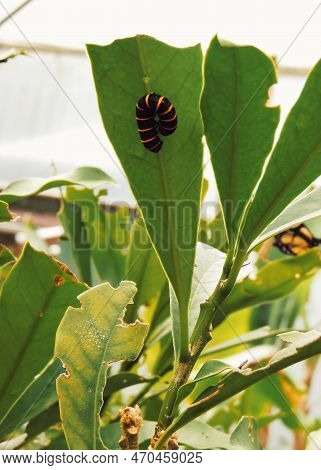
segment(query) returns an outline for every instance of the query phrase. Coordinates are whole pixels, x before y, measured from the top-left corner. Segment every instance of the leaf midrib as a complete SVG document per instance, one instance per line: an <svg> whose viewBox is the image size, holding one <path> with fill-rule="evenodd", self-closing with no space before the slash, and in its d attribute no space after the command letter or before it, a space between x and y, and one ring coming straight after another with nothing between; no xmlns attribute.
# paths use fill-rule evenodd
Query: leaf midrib
<svg viewBox="0 0 321 470"><path fill-rule="evenodd" d="M230 162L230 181L228 195L229 193L229 200L233 202L235 201L235 183L234 179L235 175L235 157L238 139L237 137L238 133L239 120L240 110L240 101L239 82L238 65L237 52L235 48L232 48L232 54L234 65L233 71L234 71L235 100L234 107L234 113L236 121L233 126L232 139L232 144ZM230 228L232 231L232 217L230 214Z"/></svg>
<svg viewBox="0 0 321 470"><path fill-rule="evenodd" d="M169 210L168 204L165 205L166 211L166 217L168 224L170 232L171 243L170 244L170 250L172 257L173 264L175 276L177 296L179 300L180 309L182 309L182 311L186 311L187 306L183 302L184 297L183 294L183 287L181 283L181 279L179 275L180 271L180 265L176 250L174 244L176 238L173 225L171 222L170 212ZM156 157L158 162L161 174L161 178L163 189L164 195L167 200L171 200L171 193L166 176L166 170L164 160L161 156L162 154L162 150ZM136 42L138 53L139 60L141 68L143 73L143 77L147 75L147 69L142 47L140 43L140 37L136 35ZM151 92L145 80L143 80L143 84L146 93Z"/></svg>

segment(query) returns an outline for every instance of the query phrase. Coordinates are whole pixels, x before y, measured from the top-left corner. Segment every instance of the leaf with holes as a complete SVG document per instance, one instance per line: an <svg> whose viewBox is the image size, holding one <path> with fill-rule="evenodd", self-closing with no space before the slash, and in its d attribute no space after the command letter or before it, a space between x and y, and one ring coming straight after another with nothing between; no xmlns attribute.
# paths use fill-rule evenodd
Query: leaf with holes
<svg viewBox="0 0 321 470"><path fill-rule="evenodd" d="M82 308L69 308L59 326L56 338L55 355L60 358L67 371L57 379L57 386L62 420L65 434L70 449L105 449L100 434L100 412L103 402L103 393L106 382L107 369L110 364L124 360L135 360L142 348L148 329L148 325L138 322L128 325L124 323L123 319L127 305L131 303L136 292L135 283L124 280L116 290L108 283L99 285L78 296Z"/></svg>

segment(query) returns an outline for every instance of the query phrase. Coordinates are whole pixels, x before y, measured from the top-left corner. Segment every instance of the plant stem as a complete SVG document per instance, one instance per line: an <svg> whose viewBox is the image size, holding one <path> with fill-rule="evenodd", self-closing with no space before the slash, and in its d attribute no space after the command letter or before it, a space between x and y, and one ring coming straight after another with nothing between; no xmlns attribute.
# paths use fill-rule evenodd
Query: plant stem
<svg viewBox="0 0 321 470"><path fill-rule="evenodd" d="M204 306L203 310L200 315L194 329L191 339L191 344L192 356L198 352L198 356L211 338L210 332L212 328L211 326L215 317L219 310L222 303L230 293L234 286L245 257L245 253L240 253L236 258L232 259L232 255L228 254L223 269L221 277L213 293Z"/></svg>
<svg viewBox="0 0 321 470"><path fill-rule="evenodd" d="M221 277L214 292L209 299L203 306L191 338L191 351L189 357L181 360L175 366L172 379L165 397L160 413L154 436L156 441L161 433L171 424L173 417L173 413L178 391L181 386L186 383L191 373L196 362L205 346L211 339L210 331L213 320L222 303L229 294L234 286L239 272L242 266L245 256L244 252L239 253L237 257L233 257L233 252L228 254L223 269Z"/></svg>

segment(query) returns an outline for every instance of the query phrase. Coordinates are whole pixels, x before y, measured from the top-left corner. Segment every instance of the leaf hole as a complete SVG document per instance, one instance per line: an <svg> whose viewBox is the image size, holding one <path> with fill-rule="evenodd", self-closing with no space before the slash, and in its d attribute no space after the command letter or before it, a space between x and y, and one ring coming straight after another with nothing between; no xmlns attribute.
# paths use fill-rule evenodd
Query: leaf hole
<svg viewBox="0 0 321 470"><path fill-rule="evenodd" d="M267 99L264 104L264 107L267 108L276 108L280 106L279 99L279 90L277 82L276 84L271 85L268 90L268 95Z"/></svg>

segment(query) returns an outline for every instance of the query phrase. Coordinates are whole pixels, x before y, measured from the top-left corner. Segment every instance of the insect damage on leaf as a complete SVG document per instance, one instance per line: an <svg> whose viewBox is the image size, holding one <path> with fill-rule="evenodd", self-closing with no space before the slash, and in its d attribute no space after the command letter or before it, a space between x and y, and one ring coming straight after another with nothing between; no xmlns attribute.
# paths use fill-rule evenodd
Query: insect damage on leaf
<svg viewBox="0 0 321 470"><path fill-rule="evenodd" d="M55 286L57 286L57 287L62 285L65 282L64 278L59 275L56 275L54 279Z"/></svg>

